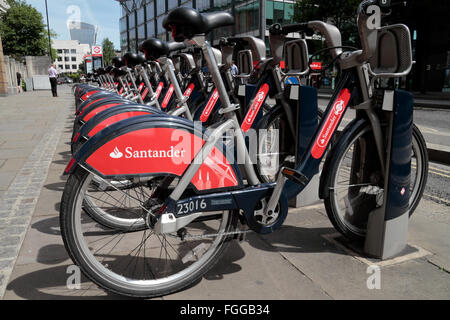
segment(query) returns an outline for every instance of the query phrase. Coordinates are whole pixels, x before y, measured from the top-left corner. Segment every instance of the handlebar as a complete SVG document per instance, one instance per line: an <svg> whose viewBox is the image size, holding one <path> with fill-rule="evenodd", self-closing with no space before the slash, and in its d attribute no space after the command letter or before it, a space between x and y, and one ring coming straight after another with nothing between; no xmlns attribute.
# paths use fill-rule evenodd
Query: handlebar
<svg viewBox="0 0 450 320"><path fill-rule="evenodd" d="M282 27L278 22L277 24L273 24L269 29L269 33L272 35L286 35L293 32L305 32L309 30L308 23L303 23L286 25Z"/></svg>

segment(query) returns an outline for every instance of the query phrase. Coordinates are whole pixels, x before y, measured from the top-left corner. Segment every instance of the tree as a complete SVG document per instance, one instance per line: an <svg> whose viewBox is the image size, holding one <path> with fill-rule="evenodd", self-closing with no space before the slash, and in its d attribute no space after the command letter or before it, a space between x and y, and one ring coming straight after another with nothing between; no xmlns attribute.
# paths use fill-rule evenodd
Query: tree
<svg viewBox="0 0 450 320"><path fill-rule="evenodd" d="M48 37L45 25L41 13L31 6L27 4L22 0L17 1L7 0L11 7L11 8L7 10L0 21L0 34L2 38L4 53L15 57L22 57L28 55L33 55L40 56L49 53Z"/></svg>
<svg viewBox="0 0 450 320"><path fill-rule="evenodd" d="M305 22L313 20L322 20L334 24L341 32L343 43L343 45L358 46L359 42L359 39L357 30L356 17L358 6L362 0L297 0L295 5L294 16L294 20L297 22Z"/></svg>
<svg viewBox="0 0 450 320"><path fill-rule="evenodd" d="M102 43L103 51L103 57L104 65L106 66L110 64L112 59L113 57L114 59L115 55L114 44L108 39L110 38L105 38Z"/></svg>

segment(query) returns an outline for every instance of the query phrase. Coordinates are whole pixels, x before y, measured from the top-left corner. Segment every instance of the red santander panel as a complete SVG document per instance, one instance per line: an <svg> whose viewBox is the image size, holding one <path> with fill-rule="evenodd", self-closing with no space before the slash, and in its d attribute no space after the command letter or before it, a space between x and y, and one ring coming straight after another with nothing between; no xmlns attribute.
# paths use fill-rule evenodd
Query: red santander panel
<svg viewBox="0 0 450 320"><path fill-rule="evenodd" d="M104 175L126 175L160 173L166 173L181 176L185 171L203 145L204 140L184 130L169 128L148 128L127 133L111 140L94 152L85 162ZM232 168L222 153L215 147L193 178L192 182L198 190L203 190L237 186L238 181Z"/></svg>

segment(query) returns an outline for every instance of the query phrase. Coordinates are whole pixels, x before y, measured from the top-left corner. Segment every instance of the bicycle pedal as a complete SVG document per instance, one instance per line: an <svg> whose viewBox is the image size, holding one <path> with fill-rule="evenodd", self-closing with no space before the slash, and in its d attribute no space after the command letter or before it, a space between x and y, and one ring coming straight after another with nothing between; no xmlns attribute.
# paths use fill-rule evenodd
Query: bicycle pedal
<svg viewBox="0 0 450 320"><path fill-rule="evenodd" d="M286 168L286 167L282 169L281 172L283 175L283 176L292 181L303 186L305 186L308 184L309 180L305 175L300 172L290 168Z"/></svg>

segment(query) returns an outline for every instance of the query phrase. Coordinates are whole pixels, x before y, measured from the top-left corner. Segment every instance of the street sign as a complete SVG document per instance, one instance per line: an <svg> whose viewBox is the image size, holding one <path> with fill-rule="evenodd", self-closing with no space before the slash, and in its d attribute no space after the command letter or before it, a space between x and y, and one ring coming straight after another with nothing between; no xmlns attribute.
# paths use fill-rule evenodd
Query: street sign
<svg viewBox="0 0 450 320"><path fill-rule="evenodd" d="M93 46L92 49L92 56L95 57L102 57L102 47L100 46Z"/></svg>

